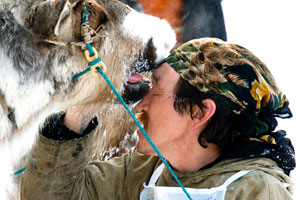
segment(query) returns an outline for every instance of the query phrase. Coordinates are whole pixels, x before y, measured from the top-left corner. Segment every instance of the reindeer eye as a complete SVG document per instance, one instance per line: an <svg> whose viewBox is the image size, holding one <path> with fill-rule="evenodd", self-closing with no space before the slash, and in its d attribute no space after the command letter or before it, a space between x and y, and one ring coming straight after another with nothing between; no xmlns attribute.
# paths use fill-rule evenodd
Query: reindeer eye
<svg viewBox="0 0 300 200"><path fill-rule="evenodd" d="M88 2L87 5L89 7L93 7L93 4L90 2Z"/></svg>

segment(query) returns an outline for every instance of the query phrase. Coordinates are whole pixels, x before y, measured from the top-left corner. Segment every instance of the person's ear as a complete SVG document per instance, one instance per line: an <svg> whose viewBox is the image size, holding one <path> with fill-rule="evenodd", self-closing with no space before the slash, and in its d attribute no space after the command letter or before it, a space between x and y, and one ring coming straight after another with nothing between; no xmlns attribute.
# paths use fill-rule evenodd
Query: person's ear
<svg viewBox="0 0 300 200"><path fill-rule="evenodd" d="M204 104L204 107L202 111L198 106L194 106L193 108L193 112L192 117L193 115L192 124L192 129L196 129L200 126L206 123L211 119L214 114L216 110L216 106L215 102L211 99L206 99L201 102Z"/></svg>

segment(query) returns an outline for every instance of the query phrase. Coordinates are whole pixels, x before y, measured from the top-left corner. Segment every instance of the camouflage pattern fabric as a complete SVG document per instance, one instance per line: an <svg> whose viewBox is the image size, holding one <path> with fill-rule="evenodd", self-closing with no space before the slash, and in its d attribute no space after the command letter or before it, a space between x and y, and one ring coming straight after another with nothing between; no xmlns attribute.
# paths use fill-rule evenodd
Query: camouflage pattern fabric
<svg viewBox="0 0 300 200"><path fill-rule="evenodd" d="M288 101L278 88L273 77L265 64L261 61L247 49L235 44L225 42L219 39L211 38L203 38L189 41L173 51L165 61L179 73L182 78L201 91L207 94L213 99L219 103L224 105L232 110L236 114L245 116L248 121L248 126L244 127L241 131L245 136L255 138L275 144L276 137L271 132L276 128L277 124L275 117L286 118L293 117L288 105Z"/></svg>

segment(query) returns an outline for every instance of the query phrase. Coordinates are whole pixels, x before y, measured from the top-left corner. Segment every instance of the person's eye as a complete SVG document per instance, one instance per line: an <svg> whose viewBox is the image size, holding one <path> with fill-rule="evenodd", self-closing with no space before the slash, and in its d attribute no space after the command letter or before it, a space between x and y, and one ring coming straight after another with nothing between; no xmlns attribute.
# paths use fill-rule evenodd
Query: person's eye
<svg viewBox="0 0 300 200"><path fill-rule="evenodd" d="M158 91L154 90L152 94L152 96L160 96L162 93Z"/></svg>
<svg viewBox="0 0 300 200"><path fill-rule="evenodd" d="M154 91L152 94L152 96L158 96L167 95L168 93L160 91Z"/></svg>
<svg viewBox="0 0 300 200"><path fill-rule="evenodd" d="M151 83L152 87L155 86L156 82L156 81L152 79Z"/></svg>

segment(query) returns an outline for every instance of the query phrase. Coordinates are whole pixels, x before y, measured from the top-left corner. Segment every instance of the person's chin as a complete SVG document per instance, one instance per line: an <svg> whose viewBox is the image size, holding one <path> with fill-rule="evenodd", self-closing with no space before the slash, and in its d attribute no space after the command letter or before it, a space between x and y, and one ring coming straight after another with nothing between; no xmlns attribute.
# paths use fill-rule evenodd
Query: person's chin
<svg viewBox="0 0 300 200"><path fill-rule="evenodd" d="M139 140L136 145L136 148L138 152L146 155L156 155L156 153L155 152L147 141L142 139L143 140Z"/></svg>
<svg viewBox="0 0 300 200"><path fill-rule="evenodd" d="M139 153L146 154L146 152L147 152L145 148L147 148L144 146L146 145L142 143L141 140L139 140L136 145L136 148Z"/></svg>

